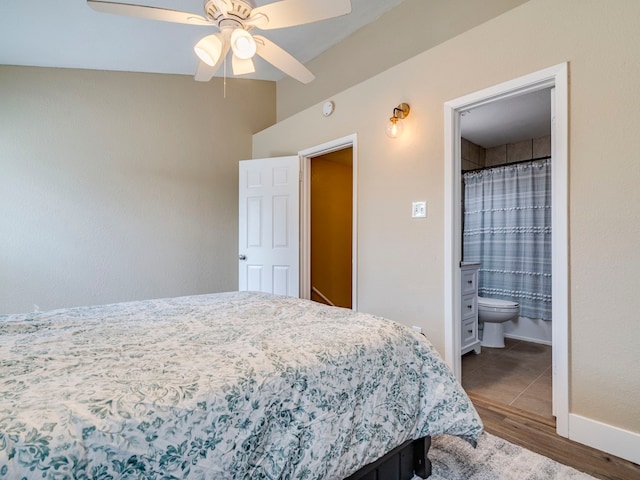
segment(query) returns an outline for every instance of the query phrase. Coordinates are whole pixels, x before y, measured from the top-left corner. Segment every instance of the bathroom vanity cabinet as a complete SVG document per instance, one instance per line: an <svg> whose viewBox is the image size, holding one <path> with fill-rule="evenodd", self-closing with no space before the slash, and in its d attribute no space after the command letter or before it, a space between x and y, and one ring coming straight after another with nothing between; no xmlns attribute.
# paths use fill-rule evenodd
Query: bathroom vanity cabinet
<svg viewBox="0 0 640 480"><path fill-rule="evenodd" d="M481 352L481 343L478 337L478 271L481 263L461 262L461 297L462 301L461 310L461 320L462 324L461 333L461 354L465 354L473 349L477 355Z"/></svg>

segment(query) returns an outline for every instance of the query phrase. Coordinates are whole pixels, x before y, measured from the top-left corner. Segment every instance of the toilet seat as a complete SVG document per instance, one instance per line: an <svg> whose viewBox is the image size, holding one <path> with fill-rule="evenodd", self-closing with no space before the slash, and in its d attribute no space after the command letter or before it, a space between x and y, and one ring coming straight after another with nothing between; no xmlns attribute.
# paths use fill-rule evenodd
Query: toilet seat
<svg viewBox="0 0 640 480"><path fill-rule="evenodd" d="M478 297L478 305L479 309L484 309L490 311L510 311L514 310L519 309L519 304L515 302L499 299L484 297Z"/></svg>

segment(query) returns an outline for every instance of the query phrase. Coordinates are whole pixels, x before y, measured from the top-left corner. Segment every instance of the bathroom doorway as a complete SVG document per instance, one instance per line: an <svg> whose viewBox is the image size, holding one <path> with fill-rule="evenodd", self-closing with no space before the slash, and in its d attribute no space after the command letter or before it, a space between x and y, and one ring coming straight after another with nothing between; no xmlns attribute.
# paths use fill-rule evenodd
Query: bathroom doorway
<svg viewBox="0 0 640 480"><path fill-rule="evenodd" d="M561 64L449 101L445 105L445 356L458 378L462 379L461 337L462 329L461 300L462 222L462 127L463 113L509 99L514 99L545 90L549 92L551 109L552 195L552 319L552 366L553 414L556 418L556 432L562 436L568 436L568 236L567 220L568 188L567 182L568 104L567 64ZM517 126L517 121L512 119L513 126Z"/></svg>
<svg viewBox="0 0 640 480"><path fill-rule="evenodd" d="M478 334L482 347L464 354L462 360L462 385L470 395L522 410L552 421L551 236L551 87L499 100L460 112L462 198L461 227L462 261L479 263L478 280ZM508 320L508 309L502 307L498 325L482 321L486 307L485 303L496 299L514 307L515 318Z"/></svg>

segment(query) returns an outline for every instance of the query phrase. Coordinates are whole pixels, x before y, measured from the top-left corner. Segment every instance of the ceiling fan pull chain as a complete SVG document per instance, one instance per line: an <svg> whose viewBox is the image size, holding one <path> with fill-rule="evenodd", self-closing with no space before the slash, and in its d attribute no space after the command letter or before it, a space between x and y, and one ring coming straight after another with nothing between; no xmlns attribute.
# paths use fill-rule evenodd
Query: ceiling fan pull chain
<svg viewBox="0 0 640 480"><path fill-rule="evenodd" d="M223 62L224 63L223 70L223 98L226 99L226 89L227 81L226 83L227 78L226 74L227 66L227 58L225 55Z"/></svg>

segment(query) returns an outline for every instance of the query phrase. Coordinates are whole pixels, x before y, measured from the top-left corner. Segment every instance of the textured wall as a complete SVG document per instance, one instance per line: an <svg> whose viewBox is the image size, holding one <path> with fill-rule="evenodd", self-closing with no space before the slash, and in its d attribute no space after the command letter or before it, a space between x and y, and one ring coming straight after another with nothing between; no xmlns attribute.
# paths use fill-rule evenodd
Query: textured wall
<svg viewBox="0 0 640 480"><path fill-rule="evenodd" d="M204 84L195 82L190 76L178 76L0 66L0 313L21 312L42 309L237 289L237 160L251 157L251 135L275 121L275 83L228 80L227 98L223 99L221 79Z"/></svg>

